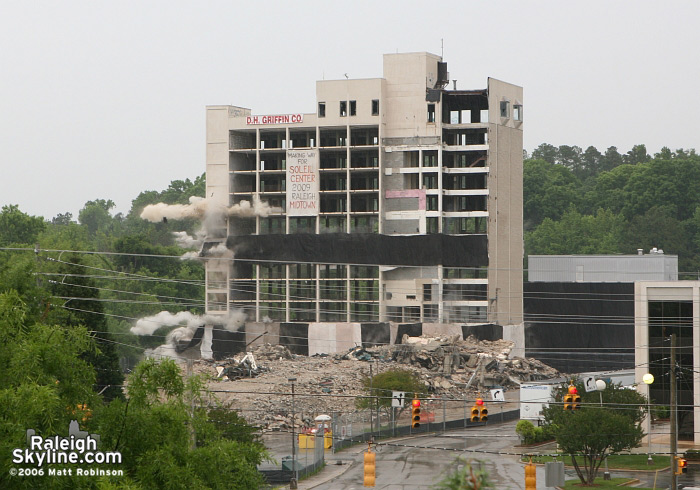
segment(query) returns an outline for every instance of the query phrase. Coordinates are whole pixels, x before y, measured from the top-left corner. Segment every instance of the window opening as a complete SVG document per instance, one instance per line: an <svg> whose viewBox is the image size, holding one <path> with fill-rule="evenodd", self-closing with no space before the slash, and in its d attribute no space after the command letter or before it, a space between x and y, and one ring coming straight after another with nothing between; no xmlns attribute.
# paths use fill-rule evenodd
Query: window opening
<svg viewBox="0 0 700 490"><path fill-rule="evenodd" d="M340 101L340 116L343 117L347 116L347 101Z"/></svg>
<svg viewBox="0 0 700 490"><path fill-rule="evenodd" d="M326 111L325 102L319 102L318 105L318 117L320 117L321 118L326 116Z"/></svg>
<svg viewBox="0 0 700 490"><path fill-rule="evenodd" d="M500 102L500 116L503 118L508 118L509 116L509 101L505 100L504 100Z"/></svg>
<svg viewBox="0 0 700 490"><path fill-rule="evenodd" d="M513 118L515 121L519 121L519 122L523 120L523 114L522 105L518 104L517 104L513 106Z"/></svg>
<svg viewBox="0 0 700 490"><path fill-rule="evenodd" d="M371 103L371 112L373 116L378 116L379 114L379 101L378 99L374 99Z"/></svg>
<svg viewBox="0 0 700 490"><path fill-rule="evenodd" d="M350 103L350 116L356 116L356 102L355 100L351 100Z"/></svg>

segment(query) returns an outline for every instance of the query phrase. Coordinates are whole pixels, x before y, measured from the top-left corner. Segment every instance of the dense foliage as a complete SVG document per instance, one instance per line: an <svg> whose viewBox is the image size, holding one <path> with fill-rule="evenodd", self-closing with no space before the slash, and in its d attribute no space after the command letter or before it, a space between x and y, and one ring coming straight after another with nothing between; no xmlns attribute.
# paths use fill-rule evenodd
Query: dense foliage
<svg viewBox="0 0 700 490"><path fill-rule="evenodd" d="M560 403L554 403L543 409L546 424L555 437L557 442L563 453L571 455L574 468L582 483L588 485L592 484L597 475L600 466L608 454L629 450L640 445L644 433L641 426L648 400L635 390L625 389L618 385L611 385L601 392L596 391L587 393L583 391L583 383L577 383L578 392L581 396L580 410L564 411L562 400L568 386L563 385L555 394L555 400Z"/></svg>
<svg viewBox="0 0 700 490"><path fill-rule="evenodd" d="M376 407L376 406L386 408L391 407L392 401L392 391L406 392L407 404L415 394L419 396L428 392L428 387L420 378L417 373L410 370L394 368L382 372L371 377L365 377L362 381L364 387L372 397L370 398L358 398L356 404L359 408Z"/></svg>
<svg viewBox="0 0 700 490"><path fill-rule="evenodd" d="M91 364L98 349L95 337L82 325L36 323L30 309L16 290L9 289L0 295L0 400L0 488L215 488L259 488L263 481L255 466L268 457L256 430L236 414L223 408L207 410L208 400L204 401L203 381L195 376L184 378L174 361L145 360L138 364L127 380L128 390L108 401L95 391L96 369ZM70 420L78 420L81 429L101 437L100 451L121 453L121 464L102 465L58 464L13 464L14 450L26 448L26 430L31 429L43 437L67 436ZM97 470L123 470L123 476L78 477L77 468ZM10 468L25 467L43 471L43 475L20 477L11 473ZM48 477L50 469L71 470L74 474L57 477Z"/></svg>
<svg viewBox="0 0 700 490"><path fill-rule="evenodd" d="M700 266L700 157L693 151L663 149L653 156L648 155L644 145L637 145L625 154L620 154L614 146L602 153L591 146L583 152L580 147L542 144L524 161L524 201L525 247L526 255L549 254L634 254L639 249L649 250L655 247L679 256L679 270L682 278L697 277Z"/></svg>

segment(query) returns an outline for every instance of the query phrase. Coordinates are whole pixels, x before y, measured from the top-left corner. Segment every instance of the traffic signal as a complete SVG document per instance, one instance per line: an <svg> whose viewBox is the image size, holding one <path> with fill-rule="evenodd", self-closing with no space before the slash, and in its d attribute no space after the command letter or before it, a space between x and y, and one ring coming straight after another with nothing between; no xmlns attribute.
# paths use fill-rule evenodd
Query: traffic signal
<svg viewBox="0 0 700 490"><path fill-rule="evenodd" d="M413 399L412 404L412 409L411 428L416 429L420 427L421 403L419 399Z"/></svg>
<svg viewBox="0 0 700 490"><path fill-rule="evenodd" d="M376 453L372 452L370 447L364 455L364 487L374 487L376 478Z"/></svg>
<svg viewBox="0 0 700 490"><path fill-rule="evenodd" d="M677 461L677 470L676 474L679 475L683 473L687 473L688 468L687 465L688 464L686 459L680 457L676 457Z"/></svg>
<svg viewBox="0 0 700 490"><path fill-rule="evenodd" d="M564 407L563 407L565 411L571 411L580 409L581 398L576 388L573 384L568 387L568 391L564 398Z"/></svg>
<svg viewBox="0 0 700 490"><path fill-rule="evenodd" d="M525 490L536 490L536 468L534 464L530 461L525 467Z"/></svg>
<svg viewBox="0 0 700 490"><path fill-rule="evenodd" d="M477 422L479 419L479 408L477 405L473 405L471 409L471 419L470 417L471 422Z"/></svg>
<svg viewBox="0 0 700 490"><path fill-rule="evenodd" d="M483 399L479 398L477 398L476 403L479 408L479 421L482 422L486 422L488 419L488 411L484 404Z"/></svg>

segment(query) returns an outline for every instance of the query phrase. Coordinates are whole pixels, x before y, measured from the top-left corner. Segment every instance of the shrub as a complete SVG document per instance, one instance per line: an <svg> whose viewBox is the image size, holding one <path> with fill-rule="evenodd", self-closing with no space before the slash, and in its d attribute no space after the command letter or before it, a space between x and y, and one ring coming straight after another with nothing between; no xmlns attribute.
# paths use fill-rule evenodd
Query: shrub
<svg viewBox="0 0 700 490"><path fill-rule="evenodd" d="M521 439L524 444L533 444L536 440L536 428L530 421L526 420L521 420L517 423L515 431L519 435Z"/></svg>

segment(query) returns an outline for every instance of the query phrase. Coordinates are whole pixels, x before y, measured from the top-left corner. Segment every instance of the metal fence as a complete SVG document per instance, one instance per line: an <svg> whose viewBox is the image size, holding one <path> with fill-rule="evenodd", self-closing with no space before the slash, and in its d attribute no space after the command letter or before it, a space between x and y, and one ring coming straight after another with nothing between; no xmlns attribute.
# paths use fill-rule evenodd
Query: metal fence
<svg viewBox="0 0 700 490"><path fill-rule="evenodd" d="M497 403L488 404L488 421L477 420L472 422L471 411L473 405L466 402L457 400L430 399L422 401L420 427L413 428L411 422L411 408L364 411L343 414L337 413L332 414L333 451L335 452L359 443L386 438L424 434L503 422L518 419L520 414L519 409L513 410L503 410L503 404Z"/></svg>

